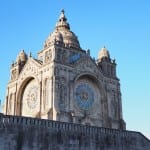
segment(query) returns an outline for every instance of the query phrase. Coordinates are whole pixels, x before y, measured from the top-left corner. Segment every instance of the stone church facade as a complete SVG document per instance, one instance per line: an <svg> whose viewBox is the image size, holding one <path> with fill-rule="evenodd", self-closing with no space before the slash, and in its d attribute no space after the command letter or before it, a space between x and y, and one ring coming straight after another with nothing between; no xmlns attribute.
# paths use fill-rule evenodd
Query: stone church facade
<svg viewBox="0 0 150 150"><path fill-rule="evenodd" d="M11 78L8 84L7 89L6 100L3 109L3 113L7 115L22 116L67 122L102 127L118 129L125 129L125 123L122 116L122 107L120 86L120 82L116 74L116 61L111 59L109 52L104 46L99 52L97 60L91 58L89 49L86 51L81 48L77 36L71 31L70 26L64 13L64 11L62 11L54 30L48 37L45 42L42 50L38 52L38 58L33 58L31 54L27 55L24 50L21 50L17 57L15 62L11 66L10 75L11 73Z"/></svg>
<svg viewBox="0 0 150 150"><path fill-rule="evenodd" d="M120 82L116 74L116 65L115 60L112 60L108 51L104 46L99 52L97 60L91 58L89 50L85 51L80 46L77 36L70 30L70 26L65 16L64 11L62 11L54 30L45 41L44 48L38 52L38 58L33 58L31 54L27 55L24 50L21 50L17 57L16 61L12 64L10 72L11 77L7 86L6 99L3 108L3 114L0 112L0 150L150 150L150 141L145 136L138 132L126 130L126 126L122 114L122 107L120 86Z"/></svg>

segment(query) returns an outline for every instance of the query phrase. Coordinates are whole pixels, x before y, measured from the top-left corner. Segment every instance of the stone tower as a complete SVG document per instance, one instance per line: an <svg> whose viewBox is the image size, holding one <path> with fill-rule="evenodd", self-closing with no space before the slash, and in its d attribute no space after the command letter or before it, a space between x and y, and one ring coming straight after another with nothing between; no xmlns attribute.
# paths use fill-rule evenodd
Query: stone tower
<svg viewBox="0 0 150 150"><path fill-rule="evenodd" d="M10 82L8 83L6 95L6 100L3 109L4 114L20 116L24 116L54 120L95 126L119 129L125 129L125 123L122 116L122 106L119 80L116 75L116 61L111 59L109 52L105 47L100 50L96 61L91 58L89 50L85 51L80 46L77 36L70 30L70 26L65 15L63 9L53 32L48 37L45 42L42 50L38 52L38 58L34 58L30 55L28 56L23 49L17 57L16 62L12 64L10 72L11 76Z"/></svg>

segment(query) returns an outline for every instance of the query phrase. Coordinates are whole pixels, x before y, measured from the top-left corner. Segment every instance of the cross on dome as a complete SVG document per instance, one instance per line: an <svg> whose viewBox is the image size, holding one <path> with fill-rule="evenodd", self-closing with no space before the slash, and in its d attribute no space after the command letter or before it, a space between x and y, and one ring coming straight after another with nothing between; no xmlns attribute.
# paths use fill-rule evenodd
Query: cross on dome
<svg viewBox="0 0 150 150"><path fill-rule="evenodd" d="M70 30L70 26L68 22L67 24L67 18L66 18L64 9L62 9L58 22L56 24L56 29L61 28L65 28Z"/></svg>
<svg viewBox="0 0 150 150"><path fill-rule="evenodd" d="M66 19L65 14L64 8L63 10L62 8L61 13L59 19L61 20L62 19Z"/></svg>

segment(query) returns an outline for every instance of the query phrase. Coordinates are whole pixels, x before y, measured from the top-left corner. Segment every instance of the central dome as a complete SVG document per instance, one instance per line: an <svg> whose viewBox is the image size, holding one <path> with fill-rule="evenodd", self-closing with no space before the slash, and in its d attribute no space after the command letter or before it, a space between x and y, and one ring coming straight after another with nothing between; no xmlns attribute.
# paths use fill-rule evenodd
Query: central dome
<svg viewBox="0 0 150 150"><path fill-rule="evenodd" d="M56 42L62 44L64 44L64 46L73 48L77 49L81 49L80 46L77 36L71 31L70 30L70 26L68 22L67 23L67 18L65 17L64 10L62 10L58 21L56 24L55 30L50 34L48 38L45 42L44 46L45 48L49 47L52 43Z"/></svg>

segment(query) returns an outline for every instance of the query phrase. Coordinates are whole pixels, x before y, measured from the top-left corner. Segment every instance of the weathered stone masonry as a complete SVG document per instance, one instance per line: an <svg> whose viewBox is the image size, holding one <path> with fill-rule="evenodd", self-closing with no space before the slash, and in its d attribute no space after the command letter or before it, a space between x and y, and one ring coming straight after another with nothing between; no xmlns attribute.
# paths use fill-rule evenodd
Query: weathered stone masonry
<svg viewBox="0 0 150 150"><path fill-rule="evenodd" d="M35 58L31 55L27 55L24 50L21 50L11 67L10 72L10 80L8 83L6 91L6 98L2 109L4 114L7 115L23 116L37 118L74 123L102 127L118 129L125 129L126 127L122 112L122 103L120 85L120 81L116 73L116 64L115 60L111 58L109 52L105 46L98 53L97 61L90 56L90 50L85 50L81 48L77 36L71 31L70 26L64 13L64 11L62 11L53 32L48 37L45 42L43 49L37 53L39 57Z"/></svg>
<svg viewBox="0 0 150 150"><path fill-rule="evenodd" d="M0 150L150 150L150 141L144 136L141 133L137 132L121 130L112 129L96 127L82 125L70 123L40 119L35 118L23 117L5 115L1 114L0 117Z"/></svg>
<svg viewBox="0 0 150 150"><path fill-rule="evenodd" d="M0 114L0 150L150 150L150 141L139 132L126 131L126 124L123 117L122 110L122 102L120 85L120 81L116 72L116 63L115 59L112 59L109 52L105 46L99 51L97 59L93 59L90 55L90 50L85 50L81 48L78 38L74 32L72 32L63 9L53 31L46 40L42 49L38 53L37 58L32 57L32 55L27 55L24 50L20 51L16 59L12 64L10 70L10 80L8 83L6 91L6 98L2 110L3 114Z"/></svg>

